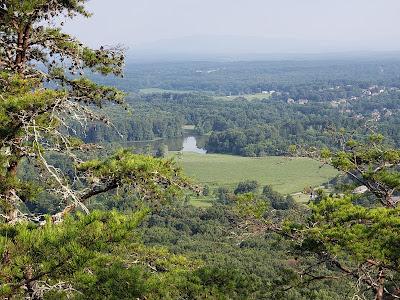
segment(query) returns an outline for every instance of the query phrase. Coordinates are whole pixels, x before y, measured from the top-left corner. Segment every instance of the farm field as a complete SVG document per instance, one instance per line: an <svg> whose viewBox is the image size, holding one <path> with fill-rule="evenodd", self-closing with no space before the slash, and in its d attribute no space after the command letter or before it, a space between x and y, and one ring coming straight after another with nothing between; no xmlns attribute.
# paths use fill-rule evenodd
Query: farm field
<svg viewBox="0 0 400 300"><path fill-rule="evenodd" d="M248 101L254 101L259 100L268 99L271 97L270 94L260 93L256 93L258 94L245 94L241 95L225 96L214 96L214 99L219 100L227 101L231 101L236 99L239 98L243 98L247 100Z"/></svg>
<svg viewBox="0 0 400 300"><path fill-rule="evenodd" d="M190 93L201 94L211 96L213 96L214 99L219 100L226 101L230 101L234 100L238 98L243 98L249 101L268 99L271 97L270 94L261 93L251 94L236 95L228 96L219 96L215 95L214 96L212 92L202 92L194 91L186 90L188 91L180 90L171 90L156 88L148 88L144 89L140 89L140 93L145 95L148 94L159 94L166 93L181 94Z"/></svg>
<svg viewBox="0 0 400 300"><path fill-rule="evenodd" d="M186 174L194 179L196 182L209 185L210 187L221 186L227 186L232 187L236 186L238 182L245 180L257 180L261 186L269 184L277 191L283 194L291 194L303 191L304 188L310 186L315 187L320 186L328 181L337 175L337 171L327 165L322 167L319 162L306 158L270 157L254 158L217 154L213 154L201 155L193 153L184 153L181 155L177 156L177 161L183 168Z"/></svg>
<svg viewBox="0 0 400 300"><path fill-rule="evenodd" d="M159 94L168 93L179 94L192 93L196 93L198 94L200 92L193 91L175 90L171 90L156 88L144 88L146 89L141 89L138 91L142 94Z"/></svg>

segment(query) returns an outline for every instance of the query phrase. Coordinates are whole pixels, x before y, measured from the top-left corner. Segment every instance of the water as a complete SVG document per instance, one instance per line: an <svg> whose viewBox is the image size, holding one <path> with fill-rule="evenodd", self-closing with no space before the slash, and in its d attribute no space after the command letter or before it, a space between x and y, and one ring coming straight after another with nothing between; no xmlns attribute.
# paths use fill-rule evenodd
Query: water
<svg viewBox="0 0 400 300"><path fill-rule="evenodd" d="M195 135L186 135L180 138L160 139L152 141L146 141L128 142L125 146L132 146L138 149L145 149L149 147L154 148L152 149L157 149L163 145L167 145L169 151L174 151L189 152L201 154L206 154L208 150L204 149L205 145L208 140L209 136Z"/></svg>
<svg viewBox="0 0 400 300"><path fill-rule="evenodd" d="M192 152L200 154L206 154L207 152L208 151L203 148L199 148L197 144L197 140L195 136L189 136L185 138L184 138L182 146L182 152Z"/></svg>

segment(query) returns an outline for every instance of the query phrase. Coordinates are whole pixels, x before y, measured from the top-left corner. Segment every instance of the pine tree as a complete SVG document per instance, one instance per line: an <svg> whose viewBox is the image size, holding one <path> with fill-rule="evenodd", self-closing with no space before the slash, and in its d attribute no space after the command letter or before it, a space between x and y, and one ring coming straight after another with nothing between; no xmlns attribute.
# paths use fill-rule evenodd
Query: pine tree
<svg viewBox="0 0 400 300"><path fill-rule="evenodd" d="M356 204L356 199L354 195L346 195L342 197L325 197L321 202L311 205L312 213L306 224L287 228L299 245L302 255L311 253L316 255L317 261L314 265L310 266L300 275L306 283L316 280L332 280L342 278L353 280L359 293L369 292L378 300L400 298L400 284L399 280L400 268L400 253L399 249L400 241L400 208L398 204L400 189L400 150L386 146L381 135L371 135L367 143L357 141L353 139L344 140L340 151L325 149L319 154L323 161L333 166L351 179L355 184L364 186L377 200L374 207L365 207ZM320 268L325 265L327 269Z"/></svg>
<svg viewBox="0 0 400 300"><path fill-rule="evenodd" d="M115 88L97 84L86 75L96 73L103 75L123 76L124 52L121 47L101 47L96 50L83 45L80 41L63 31L63 19L91 15L85 8L86 0L0 0L0 7L0 296L4 298L22 298L41 299L46 292L75 292L72 285L79 277L87 278L96 277L93 265L100 260L107 261L104 265L106 269L119 260L113 253L120 243L129 241L138 217L121 215L117 213L98 212L90 214L85 204L88 200L97 195L117 190L138 194L143 200L156 201L173 197L189 184L172 161L134 154L127 150L120 150L111 156L88 161L83 158L94 152L99 146L85 144L72 134L74 130L69 127L71 120L85 127L87 122L103 122L110 125L109 120L101 114L101 107L111 102L123 106L125 94ZM26 210L25 203L34 199L41 189L55 195L60 208L44 220ZM48 160L49 154L56 154L69 160L73 168L73 175L53 166ZM35 180L27 180L23 175L22 164L31 166L35 172ZM74 214L78 209L85 214ZM121 275L127 267L121 267Z"/></svg>
<svg viewBox="0 0 400 300"><path fill-rule="evenodd" d="M383 206L390 208L396 207L400 198L395 196L400 192L400 175L399 171L400 161L400 150L387 146L384 142L384 136L375 134L370 136L367 143L358 141L351 138L344 142L340 151L333 152L328 149L324 149L321 153L321 157L325 163L330 164L338 170L345 173L355 184L363 186L379 200Z"/></svg>
<svg viewBox="0 0 400 300"><path fill-rule="evenodd" d="M106 117L91 109L95 107L101 108L106 102L123 103L124 94L115 88L96 84L85 76L85 72L122 76L124 61L123 49L101 47L97 50L90 49L71 36L62 31L62 22L58 24L62 17L72 18L78 15L89 17L90 13L85 10L85 0L57 1L40 0L26 1L0 1L0 90L1 94L0 109L0 160L1 164L0 193L2 216L8 222L14 223L27 217L18 209L24 201L32 197L36 189L33 183L21 180L18 176L18 168L22 160L27 161L36 167L37 175L47 186L47 190L52 190L63 200L64 208L53 217L58 220L63 218L67 213L79 207L87 212L84 204L86 200L98 194L118 188L127 187L134 189L150 198L155 196L159 197L161 192L174 192L185 184L173 163L132 154L127 151L121 151L107 159L84 162L82 153L96 149L96 145L86 145L76 138L67 134L70 130L67 123L72 119L79 122L84 126L88 121L100 121L110 124ZM56 152L71 159L75 166L74 183L60 170L49 164L45 157L47 152Z"/></svg>

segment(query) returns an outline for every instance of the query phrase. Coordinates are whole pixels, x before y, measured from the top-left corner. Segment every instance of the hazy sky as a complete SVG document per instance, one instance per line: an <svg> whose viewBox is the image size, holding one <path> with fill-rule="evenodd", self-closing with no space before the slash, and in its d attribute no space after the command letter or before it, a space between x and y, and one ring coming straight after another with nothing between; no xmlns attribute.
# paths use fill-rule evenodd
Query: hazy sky
<svg viewBox="0 0 400 300"><path fill-rule="evenodd" d="M324 41L353 46L355 48L370 47L366 50L400 50L400 0L90 0L88 7L95 14L91 19L77 20L68 23L67 29L86 42L92 45L116 43L121 43L133 48L138 45L165 39L172 39L190 36L221 35L248 37L285 38L313 41Z"/></svg>

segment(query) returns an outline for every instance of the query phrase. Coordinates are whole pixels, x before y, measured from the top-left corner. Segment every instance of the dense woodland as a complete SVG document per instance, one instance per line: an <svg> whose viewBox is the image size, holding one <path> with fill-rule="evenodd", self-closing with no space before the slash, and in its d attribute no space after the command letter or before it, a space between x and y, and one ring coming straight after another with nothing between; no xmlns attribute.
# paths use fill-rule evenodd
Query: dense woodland
<svg viewBox="0 0 400 300"><path fill-rule="evenodd" d="M97 141L126 141L149 140L156 138L169 138L183 135L181 129L183 125L194 125L197 134L210 134L210 138L206 148L209 152L233 154L247 156L282 155L290 154L290 146L297 145L313 147L336 146L335 141L332 137L332 131L344 128L349 131L359 129L359 135L367 134L372 129L385 135L398 147L400 142L398 129L400 106L400 90L394 89L375 95L363 95L356 99L349 100L345 103L338 103L330 101L309 102L305 104L289 103L275 94L271 98L267 97L263 100L249 100L239 97L224 101L209 95L194 93L173 93L169 92L129 96L127 100L135 109L131 114L121 115L113 119L116 128L94 125L88 129L86 138L88 142Z"/></svg>
<svg viewBox="0 0 400 300"><path fill-rule="evenodd" d="M313 299L398 299L400 295L400 138L399 134L400 88L400 64L397 60L248 62L226 63L209 62L141 65L125 64L124 50L118 47L91 49L64 31L59 18L90 17L85 0L43 1L0 0L0 298L5 299ZM303 191L310 199L305 203L296 202L292 195L279 194L266 182L242 180L234 188L201 186L186 176L175 160L149 151L144 154L122 146L125 142L182 136L184 125L191 125L197 133L209 135L207 151L253 157L271 155L308 156L339 171L340 175L331 181L332 188ZM210 207L197 208L190 204L190 198L203 196L213 199ZM169 91L144 92L144 88L161 88ZM266 95L253 100L252 94Z"/></svg>
<svg viewBox="0 0 400 300"><path fill-rule="evenodd" d="M124 78L116 82L111 78L100 78L104 83L116 84L128 92L137 92L141 89L148 88L158 88L169 90L208 92L224 95L235 95L257 93L264 91L286 91L291 92L290 96L295 99L312 98L312 94L319 92L322 100L330 100L334 97L350 96L359 94L361 89L374 85L386 85L398 87L398 73L400 69L400 62L395 59L355 59L351 60L339 58L335 60L280 61L228 62L190 62L143 64L127 64L127 71ZM336 86L342 86L341 90L322 93L319 91ZM345 87L350 84L354 87Z"/></svg>

